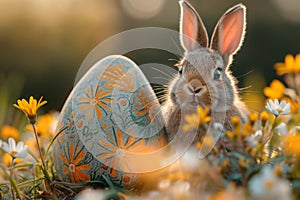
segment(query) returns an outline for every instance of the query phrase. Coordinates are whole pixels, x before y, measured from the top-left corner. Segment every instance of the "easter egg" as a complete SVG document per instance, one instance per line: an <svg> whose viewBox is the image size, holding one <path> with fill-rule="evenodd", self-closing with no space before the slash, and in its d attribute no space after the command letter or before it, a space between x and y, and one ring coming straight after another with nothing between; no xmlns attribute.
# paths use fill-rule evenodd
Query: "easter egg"
<svg viewBox="0 0 300 200"><path fill-rule="evenodd" d="M149 83L143 73L135 63L126 57L118 55L113 55L104 58L95 64L81 79L76 85L70 94L64 105L60 115L56 131L58 135L54 143L53 155L53 159L55 170L55 176L60 180L65 182L76 183L91 181L101 181L105 182L108 178L111 183L124 188L133 189L142 187L144 183L141 178L142 174L147 171L151 171L147 162L151 162L151 160L138 160L150 153L155 152L166 145L166 135L164 127L164 120L160 110L160 105Z"/></svg>

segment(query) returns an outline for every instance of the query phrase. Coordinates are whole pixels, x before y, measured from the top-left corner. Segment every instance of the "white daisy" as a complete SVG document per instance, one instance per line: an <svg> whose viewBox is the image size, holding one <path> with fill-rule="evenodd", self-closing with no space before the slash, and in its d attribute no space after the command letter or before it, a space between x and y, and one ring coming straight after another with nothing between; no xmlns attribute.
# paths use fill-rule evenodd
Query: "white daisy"
<svg viewBox="0 0 300 200"><path fill-rule="evenodd" d="M290 103L286 103L286 101L284 100L279 103L278 99L275 99L274 102L270 99L268 103L267 103L265 107L267 110L268 111L276 116L276 117L280 115L285 115L290 113Z"/></svg>
<svg viewBox="0 0 300 200"><path fill-rule="evenodd" d="M258 140L256 136L257 135L251 134L245 138L245 140L248 146L252 148L256 147L258 143Z"/></svg>
<svg viewBox="0 0 300 200"><path fill-rule="evenodd" d="M287 125L283 122L282 122L277 126L275 127L275 131L279 133L277 134L284 136L288 135L288 130Z"/></svg>
<svg viewBox="0 0 300 200"><path fill-rule="evenodd" d="M2 144L1 148L6 152L12 156L14 158L25 158L28 154L28 146L26 145L21 141L16 144L15 140L13 138L9 138L8 141L8 143L4 142L2 142Z"/></svg>
<svg viewBox="0 0 300 200"><path fill-rule="evenodd" d="M287 180L277 177L272 168L268 166L265 166L261 171L261 172L250 179L249 184L249 189L252 196L252 197L260 199L284 200L291 200L291 188L289 183Z"/></svg>

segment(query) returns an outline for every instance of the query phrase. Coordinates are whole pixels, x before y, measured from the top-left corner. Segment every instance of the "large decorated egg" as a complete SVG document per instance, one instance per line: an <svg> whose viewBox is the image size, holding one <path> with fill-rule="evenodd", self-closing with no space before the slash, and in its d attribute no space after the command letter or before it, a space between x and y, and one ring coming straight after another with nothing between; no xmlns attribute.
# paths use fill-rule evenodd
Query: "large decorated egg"
<svg viewBox="0 0 300 200"><path fill-rule="evenodd" d="M62 181L74 183L89 181L100 181L107 177L114 184L129 189L141 187L144 184L141 178L142 174L153 169L150 163L154 163L155 159L149 160L150 156L155 157L155 153L166 144L166 137L164 129L164 122L163 117L160 111L160 105L151 87L146 78L135 63L126 57L113 55L106 57L94 65L82 78L77 84L69 96L61 112L56 133L60 133L59 134L54 144L54 164L56 172L56 176Z"/></svg>

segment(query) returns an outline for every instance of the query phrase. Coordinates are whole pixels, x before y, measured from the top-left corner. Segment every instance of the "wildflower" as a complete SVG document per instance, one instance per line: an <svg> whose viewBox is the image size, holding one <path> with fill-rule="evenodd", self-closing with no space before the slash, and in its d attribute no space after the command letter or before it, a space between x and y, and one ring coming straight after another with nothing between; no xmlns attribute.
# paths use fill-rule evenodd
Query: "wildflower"
<svg viewBox="0 0 300 200"><path fill-rule="evenodd" d="M170 187L170 192L172 197L174 197L170 199L192 199L190 198L191 192L191 186L189 182L180 180L176 182L175 182L171 188Z"/></svg>
<svg viewBox="0 0 300 200"><path fill-rule="evenodd" d="M240 118L237 116L233 116L232 118L231 116L231 121L234 127L238 127L236 126L240 125L241 121L240 123Z"/></svg>
<svg viewBox="0 0 300 200"><path fill-rule="evenodd" d="M244 124L242 134L244 137L250 136L249 135L253 130L253 129L252 125L248 122Z"/></svg>
<svg viewBox="0 0 300 200"><path fill-rule="evenodd" d="M212 117L208 116L209 110L211 108L207 107L204 109L200 106L198 106L197 109L197 113L192 114L190 115L186 115L185 117L185 121L187 122L183 127L183 129L185 132L190 130L191 129L196 128L200 126L205 123L207 123L212 119L210 118Z"/></svg>
<svg viewBox="0 0 300 200"><path fill-rule="evenodd" d="M241 189L235 189L234 186L230 186L229 188L222 190L213 195L208 199L211 200L243 200L245 199L245 195L243 190Z"/></svg>
<svg viewBox="0 0 300 200"><path fill-rule="evenodd" d="M13 138L9 138L8 141L8 143L4 142L2 144L2 149L9 154L14 158L25 158L27 156L28 152L28 146L23 143L22 141L17 143L17 145Z"/></svg>
<svg viewBox="0 0 300 200"><path fill-rule="evenodd" d="M247 144L247 146L251 147L252 148L256 147L258 143L258 140L255 134L251 134L245 138L245 140Z"/></svg>
<svg viewBox="0 0 300 200"><path fill-rule="evenodd" d="M289 54L285 56L285 62L283 63L276 63L274 67L276 69L277 73L279 76L283 75L287 73L291 73L295 74L300 72L300 54L297 54L295 58L291 55Z"/></svg>
<svg viewBox="0 0 300 200"><path fill-rule="evenodd" d="M258 118L258 114L255 112L254 112L249 115L249 119L252 125L253 125Z"/></svg>
<svg viewBox="0 0 300 200"><path fill-rule="evenodd" d="M274 102L270 99L266 106L265 107L267 110L268 111L276 116L276 117L280 115L285 115L290 113L290 103L286 103L286 101L284 100L279 103L278 99L275 99Z"/></svg>
<svg viewBox="0 0 300 200"><path fill-rule="evenodd" d="M106 195L104 190L87 189L85 189L76 196L76 199L81 200L85 200L102 199L106 199L104 198L108 195Z"/></svg>
<svg viewBox="0 0 300 200"><path fill-rule="evenodd" d="M241 168L245 168L250 165L250 161L241 157L238 158L238 163Z"/></svg>
<svg viewBox="0 0 300 200"><path fill-rule="evenodd" d="M292 113L298 113L299 109L299 102L292 99L288 97L282 97L281 100L284 100L288 103L290 103L290 109Z"/></svg>
<svg viewBox="0 0 300 200"><path fill-rule="evenodd" d="M284 179L282 179L276 176L274 171L271 167L267 166L265 166L261 171L260 173L252 177L249 182L249 189L251 194L254 198L265 199L270 199L287 200L291 199L291 189L288 181Z"/></svg>
<svg viewBox="0 0 300 200"><path fill-rule="evenodd" d="M263 111L260 115L261 122L263 127L264 127L266 123L269 118L269 114L265 111Z"/></svg>
<svg viewBox="0 0 300 200"><path fill-rule="evenodd" d="M264 88L264 92L265 96L266 96L271 99L273 100L274 99L278 99L282 97L284 95L285 87L281 82L277 80L273 80L270 85L270 87L268 87Z"/></svg>
<svg viewBox="0 0 300 200"><path fill-rule="evenodd" d="M289 154L295 155L296 157L300 158L300 135L296 134L297 135L290 135L285 138L283 142L284 146L284 148L283 149Z"/></svg>
<svg viewBox="0 0 300 200"><path fill-rule="evenodd" d="M230 138L231 141L236 141L238 139L239 133L238 129L233 130L235 131L226 131L226 133L225 133L228 138Z"/></svg>
<svg viewBox="0 0 300 200"><path fill-rule="evenodd" d="M275 131L279 133L280 135L284 135L284 136L288 134L288 132L287 125L283 122L282 122L277 126L275 127Z"/></svg>
<svg viewBox="0 0 300 200"><path fill-rule="evenodd" d="M36 113L39 108L47 103L47 101L42 101L42 99L43 97L40 98L38 102L37 102L36 98L35 100L32 96L29 98L29 102L24 99L20 100L17 101L17 104L13 104L13 106L24 112L27 117L28 117L29 121L31 124L35 124L36 120Z"/></svg>
<svg viewBox="0 0 300 200"><path fill-rule="evenodd" d="M4 125L1 130L1 138L5 140L6 140L10 137L14 138L16 140L18 139L20 135L19 131L15 128L9 125Z"/></svg>

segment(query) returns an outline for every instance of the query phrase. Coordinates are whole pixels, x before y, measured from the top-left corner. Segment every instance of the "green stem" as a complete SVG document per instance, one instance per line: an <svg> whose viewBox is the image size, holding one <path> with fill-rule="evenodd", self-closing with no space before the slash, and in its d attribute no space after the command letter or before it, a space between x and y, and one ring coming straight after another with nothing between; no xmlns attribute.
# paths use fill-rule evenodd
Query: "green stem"
<svg viewBox="0 0 300 200"><path fill-rule="evenodd" d="M47 157L50 149L52 145L57 138L63 131L67 129L67 127L65 127L61 129L55 136L51 141L46 150L45 154L44 155L44 156L45 161Z"/></svg>
<svg viewBox="0 0 300 200"><path fill-rule="evenodd" d="M18 188L14 179L10 176L6 170L6 168L1 164L0 163L0 167L8 178L11 184L11 185L15 191L18 199L19 197L20 199L20 192Z"/></svg>
<svg viewBox="0 0 300 200"><path fill-rule="evenodd" d="M34 132L37 145L40 157L42 163L42 167L41 167L44 174L46 178L44 184L45 182L45 186L47 190L48 189L51 188L49 183L51 180L46 167L43 157L40 146L37 133L36 129L34 124L32 124L32 125Z"/></svg>
<svg viewBox="0 0 300 200"><path fill-rule="evenodd" d="M37 145L41 161L44 169L46 169L46 166L42 155L40 146L37 133L36 129L34 124L32 124L32 125L34 132Z"/></svg>
<svg viewBox="0 0 300 200"><path fill-rule="evenodd" d="M275 116L274 122L273 122L271 130L272 132L270 139L269 148L269 154L268 159L270 159L272 154L274 143L276 142L277 138L277 133L275 132L275 128L278 124L278 116Z"/></svg>
<svg viewBox="0 0 300 200"><path fill-rule="evenodd" d="M10 165L10 176L13 180L13 166L15 158L13 157L12 157ZM11 187L10 187L12 199L15 200L15 196L12 184Z"/></svg>

